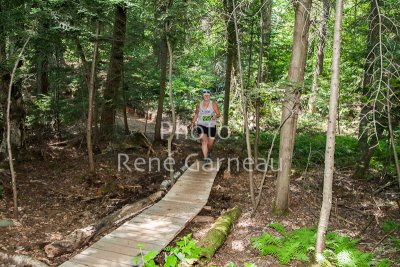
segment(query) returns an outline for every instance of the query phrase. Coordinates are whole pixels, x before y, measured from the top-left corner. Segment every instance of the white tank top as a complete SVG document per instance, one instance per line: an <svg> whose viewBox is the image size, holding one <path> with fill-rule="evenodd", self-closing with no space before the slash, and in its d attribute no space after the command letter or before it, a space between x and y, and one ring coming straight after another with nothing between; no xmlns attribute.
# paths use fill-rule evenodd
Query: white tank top
<svg viewBox="0 0 400 267"><path fill-rule="evenodd" d="M201 125L207 127L215 127L216 125L216 120L213 120L212 118L215 113L214 109L213 108L213 103L210 99L210 101L207 108L203 107L204 101L200 102L199 107L198 121L198 125Z"/></svg>

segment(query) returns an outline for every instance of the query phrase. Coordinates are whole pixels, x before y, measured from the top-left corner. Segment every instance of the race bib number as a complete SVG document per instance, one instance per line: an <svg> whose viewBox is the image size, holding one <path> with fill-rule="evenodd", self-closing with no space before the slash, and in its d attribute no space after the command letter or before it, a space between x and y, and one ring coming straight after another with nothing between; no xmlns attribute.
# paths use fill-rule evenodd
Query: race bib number
<svg viewBox="0 0 400 267"><path fill-rule="evenodd" d="M202 118L203 121L211 121L212 120L212 116L210 115L203 115Z"/></svg>

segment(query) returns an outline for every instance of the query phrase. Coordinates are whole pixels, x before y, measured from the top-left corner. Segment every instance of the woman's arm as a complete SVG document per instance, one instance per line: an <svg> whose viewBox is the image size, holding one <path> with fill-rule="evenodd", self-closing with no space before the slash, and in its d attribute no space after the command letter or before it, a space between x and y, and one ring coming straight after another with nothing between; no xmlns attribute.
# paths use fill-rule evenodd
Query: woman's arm
<svg viewBox="0 0 400 267"><path fill-rule="evenodd" d="M197 104L196 107L195 113L193 118L192 121L192 125L195 125L197 123L199 111L199 104Z"/></svg>
<svg viewBox="0 0 400 267"><path fill-rule="evenodd" d="M219 117L221 116L219 108L216 102L214 100L212 103L214 111L215 111L215 113L213 117L213 120L215 120Z"/></svg>

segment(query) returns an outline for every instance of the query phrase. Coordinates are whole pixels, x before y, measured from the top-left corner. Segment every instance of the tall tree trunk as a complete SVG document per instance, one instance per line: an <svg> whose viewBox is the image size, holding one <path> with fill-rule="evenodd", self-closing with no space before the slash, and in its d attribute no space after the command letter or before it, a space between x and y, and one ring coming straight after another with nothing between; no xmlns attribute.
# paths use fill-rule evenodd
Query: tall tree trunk
<svg viewBox="0 0 400 267"><path fill-rule="evenodd" d="M123 51L125 40L126 27L127 17L127 11L126 7L121 4L117 4L115 8L115 17L113 35L113 39L110 58L110 63L109 72L107 76L106 87L104 93L104 98L105 102L102 113L101 118L101 132L104 137L112 133L114 127L115 117L116 102L122 78L123 63Z"/></svg>
<svg viewBox="0 0 400 267"><path fill-rule="evenodd" d="M325 42L327 35L327 26L329 18L330 12L330 0L323 0L323 9L321 15L321 21L320 28L318 32L318 43L316 59L315 68L313 78L312 86L312 90L308 105L308 110L311 114L315 112L315 101L317 93L318 87L318 78L322 73L323 69L324 57Z"/></svg>
<svg viewBox="0 0 400 267"><path fill-rule="evenodd" d="M233 73L232 72L234 68L236 60L235 61L236 55L236 43L235 26L231 16L233 11L233 5L232 0L224 0L224 4L225 20L227 35L227 45L226 68L224 89L224 96L223 119L223 126L228 126L229 116L229 108L231 85L231 81Z"/></svg>
<svg viewBox="0 0 400 267"><path fill-rule="evenodd" d="M272 17L272 10L273 0L263 0L263 4L261 12L262 14L262 29L263 39L262 37L263 49L262 54L263 60L262 58L263 64L263 70L260 79L261 82L267 82L270 77L270 72L269 65L270 67L269 58L270 52L269 54L271 39Z"/></svg>
<svg viewBox="0 0 400 267"><path fill-rule="evenodd" d="M14 207L14 215L15 219L18 219L18 213L17 194L16 175L13 162L12 144L11 137L11 132L12 128L11 121L11 107L13 86L13 82L15 74L17 69L20 65L20 60L27 44L29 42L29 38L28 38L22 48L14 65L14 67L10 76L10 80L8 89L7 104L6 113L7 135L7 146L8 158L10 170L12 181L13 201Z"/></svg>
<svg viewBox="0 0 400 267"><path fill-rule="evenodd" d="M341 42L342 20L342 14L343 4L342 0L336 0L336 9L334 30L333 47L332 70L332 74L330 88L331 90L329 106L329 116L327 130L327 136L325 156L324 182L323 193L323 198L317 235L316 248L317 259L321 258L323 252L325 248L326 232L328 227L330 214L332 203L332 188L334 169L335 135L336 137L336 122L338 110L338 103L340 79L340 56Z"/></svg>
<svg viewBox="0 0 400 267"><path fill-rule="evenodd" d="M45 37L41 37L36 41L41 42L36 45L36 70L37 78L36 76L37 88L37 92L41 94L47 94L49 90L50 85L49 78L49 59L51 56L51 52L50 47L49 40L46 36L48 36L49 32L50 24L48 19L39 19L39 36L43 36Z"/></svg>
<svg viewBox="0 0 400 267"><path fill-rule="evenodd" d="M36 77L37 83L37 89L38 93L45 94L47 94L49 90L50 85L49 80L49 74L48 76L49 70L49 64L48 59L49 57L46 51L39 51L37 56L38 60L37 65L37 79Z"/></svg>
<svg viewBox="0 0 400 267"><path fill-rule="evenodd" d="M258 60L257 84L257 88L261 91L261 83L267 81L268 77L269 52L270 34L271 26L272 4L272 0L261 0L262 8L260 14L260 35L259 39ZM258 97L255 104L256 108L256 132L254 146L254 157L255 165L259 164L258 163L258 151L260 128L260 105L262 104L260 96ZM263 63L263 59L265 59L265 63Z"/></svg>
<svg viewBox="0 0 400 267"><path fill-rule="evenodd" d="M169 59L169 98L172 116L172 127L173 125L172 131L168 139L168 156L170 160L170 178L173 185L175 182L174 175L174 171L172 157L172 142L174 138L176 131L176 120L175 109L175 105L173 97L172 84L172 78L173 58L171 45L170 43L167 35L166 34L166 39L168 51ZM170 30L166 29L166 32Z"/></svg>
<svg viewBox="0 0 400 267"><path fill-rule="evenodd" d="M159 25L160 30L161 28L162 36L160 42L159 51L160 51L159 55L160 71L160 87L157 112L155 126L155 131L154 140L161 140L161 133L162 129L161 129L163 110L165 95L166 85L166 81L168 58L168 51L167 38L165 30L165 25L169 24L167 18L164 22ZM166 13L173 3L173 0L169 0L167 4L162 4L159 9L161 14Z"/></svg>
<svg viewBox="0 0 400 267"><path fill-rule="evenodd" d="M160 49L160 70L161 68L160 77L160 88L158 102L158 106L155 125L155 134L154 139L157 140L161 140L161 133L162 129L161 129L163 110L165 95L166 85L167 63L168 58L167 47L167 43L166 36L164 36L162 40L161 46Z"/></svg>
<svg viewBox="0 0 400 267"><path fill-rule="evenodd" d="M248 124L248 102L244 86L244 80L243 78L244 74L241 61L240 37L237 20L235 0L232 0L233 4L233 18L237 43L237 56L239 72L240 83L241 89L241 97L243 110L244 124L244 128L246 139L247 156L247 160L249 165L248 172L249 170L249 183L250 195L253 207L255 207L254 181L253 178L254 164L254 160L252 154L252 150L250 140L250 134Z"/></svg>
<svg viewBox="0 0 400 267"><path fill-rule="evenodd" d="M2 24L0 24L0 81L0 109L3 115L6 113L6 107L7 95L8 85L7 83L9 75L7 69L2 66L6 66L7 55L6 54L6 37L5 26ZM3 160L7 157L5 149L6 149L6 140L5 136L6 124L4 120L1 126L0 136L2 137L1 144L1 160ZM1 13L5 11L4 4L3 2L0 2L0 11Z"/></svg>
<svg viewBox="0 0 400 267"><path fill-rule="evenodd" d="M300 99L300 93L299 86L303 82L304 77L308 39L309 19L309 13L312 4L312 0L299 0L295 5L295 21L293 39L293 44L291 58L288 75L288 80L291 84L286 87L285 94L285 98L282 107L282 115L281 122L284 122L280 132L280 139L279 160L280 168L278 174L276 190L276 195L274 208L274 212L278 214L282 214L287 212L288 208L289 186L295 137L297 122L298 107Z"/></svg>
<svg viewBox="0 0 400 267"><path fill-rule="evenodd" d="M92 62L90 77L88 92L88 108L87 131L87 144L89 164L89 171L93 174L95 171L95 166L93 154L93 142L92 135L93 131L92 124L93 126L94 103L95 91L96 69L98 49L98 41L100 29L100 23L97 19L96 24L96 39L94 42L94 46Z"/></svg>
<svg viewBox="0 0 400 267"><path fill-rule="evenodd" d="M361 94L362 98L367 100L363 105L360 113L360 117L358 139L358 149L360 153L360 158L357 163L354 171L353 178L360 179L364 177L369 167L370 161L375 151L377 142L376 138L370 138L371 136L370 114L372 111L372 106L369 100L371 87L373 83L373 76L375 68L376 48L378 41L379 32L378 23L378 15L375 0L370 0L370 12L369 29L366 60L364 66L364 75L361 87ZM378 127L378 135L380 135L382 131L382 127Z"/></svg>

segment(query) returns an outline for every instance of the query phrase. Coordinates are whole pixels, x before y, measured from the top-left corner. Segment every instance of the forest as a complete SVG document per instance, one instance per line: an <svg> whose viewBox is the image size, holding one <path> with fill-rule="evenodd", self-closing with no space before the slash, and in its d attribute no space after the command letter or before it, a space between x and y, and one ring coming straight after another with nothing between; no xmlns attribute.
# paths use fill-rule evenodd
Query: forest
<svg viewBox="0 0 400 267"><path fill-rule="evenodd" d="M400 0L151 0L0 0L0 266L230 266L260 267L267 266L400 266ZM144 235L134 236L139 226L144 228ZM194 171L190 166L204 167Z"/></svg>

